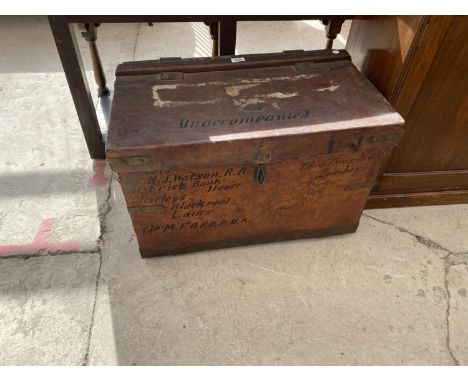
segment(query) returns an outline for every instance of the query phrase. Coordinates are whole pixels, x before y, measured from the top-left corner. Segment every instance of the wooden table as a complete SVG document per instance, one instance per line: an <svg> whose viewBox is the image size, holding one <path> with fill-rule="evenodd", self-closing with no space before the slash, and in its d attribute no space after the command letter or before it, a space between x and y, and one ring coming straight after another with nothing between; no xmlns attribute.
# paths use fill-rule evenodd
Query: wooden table
<svg viewBox="0 0 468 382"><path fill-rule="evenodd" d="M346 47L358 67L406 120L406 132L400 144L391 156L382 177L376 183L366 208L394 207L468 202L468 157L466 148L468 140L467 110L466 106L468 73L466 69L467 16L374 16L370 17L330 16L302 16L50 16L49 20L91 157L98 159L104 159L104 143L71 23L136 22L191 22L196 21L208 23L214 44L214 53L222 55L234 55L237 21L256 21L318 19L326 22L327 48L330 48L345 19L354 19ZM111 104L111 97L106 97L105 85L96 70L97 83L101 82L101 100ZM93 30L87 37L93 52ZM93 62L99 68L100 62Z"/></svg>
<svg viewBox="0 0 468 382"><path fill-rule="evenodd" d="M82 24L84 28L83 36L89 43L93 60L94 75L99 88L98 93L99 97L108 97L109 93L105 83L105 79L96 44L96 24L106 23L173 22L204 22L210 25L210 33L213 40L213 54L218 55L234 55L236 40L237 21L269 21L314 19L321 20L325 25L327 41L326 47L331 48L334 40L339 33L344 20L352 18L351 16L247 16L152 16L148 15L140 16L74 16L49 16L49 21L72 96L91 158L96 159L105 159L104 142L87 80L73 27L74 23Z"/></svg>

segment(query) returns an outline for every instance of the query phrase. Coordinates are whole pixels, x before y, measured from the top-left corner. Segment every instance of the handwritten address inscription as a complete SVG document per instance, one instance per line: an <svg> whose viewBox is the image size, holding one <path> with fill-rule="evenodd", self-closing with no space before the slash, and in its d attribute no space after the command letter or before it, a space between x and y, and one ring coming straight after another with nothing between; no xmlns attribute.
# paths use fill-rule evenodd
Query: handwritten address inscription
<svg viewBox="0 0 468 382"><path fill-rule="evenodd" d="M255 181L255 165L210 168L181 171L164 171L123 174L122 184L139 240L155 240L162 245L171 245L179 243L185 238L189 242L219 239L238 236L240 231L246 235L282 229L295 224L301 229L308 229L319 224L323 216L328 221L334 218L334 203L349 203L349 209L359 211L363 202L352 196L352 192L344 190L352 182L364 182L374 177L380 158L380 151L367 152L341 153L300 160L265 164L266 181L262 186Z"/></svg>

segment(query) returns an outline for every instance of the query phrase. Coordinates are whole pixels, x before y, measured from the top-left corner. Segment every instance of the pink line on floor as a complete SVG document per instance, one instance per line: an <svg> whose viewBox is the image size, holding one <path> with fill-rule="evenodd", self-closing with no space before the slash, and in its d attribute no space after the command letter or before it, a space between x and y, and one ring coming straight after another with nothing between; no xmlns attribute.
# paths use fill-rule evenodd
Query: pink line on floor
<svg viewBox="0 0 468 382"><path fill-rule="evenodd" d="M105 185L109 182L110 178L109 178L105 175L106 161L99 161L95 160L93 163L93 167L94 175L89 180L89 186L92 187L97 187Z"/></svg>
<svg viewBox="0 0 468 382"><path fill-rule="evenodd" d="M52 232L52 227L55 222L55 219L44 219L41 223L35 237L31 243L15 245L0 245L0 256L5 256L25 254L33 254L42 251L56 252L59 251L75 251L79 250L80 246L78 242L70 241L49 243Z"/></svg>

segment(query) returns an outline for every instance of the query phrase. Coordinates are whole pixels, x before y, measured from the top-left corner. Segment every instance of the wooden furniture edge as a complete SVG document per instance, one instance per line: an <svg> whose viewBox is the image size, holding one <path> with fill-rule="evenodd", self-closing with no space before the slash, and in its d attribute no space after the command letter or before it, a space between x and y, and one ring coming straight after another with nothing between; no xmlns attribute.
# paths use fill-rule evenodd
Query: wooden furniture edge
<svg viewBox="0 0 468 382"><path fill-rule="evenodd" d="M468 203L468 190L458 190L456 191L424 192L405 193L395 194L383 194L371 193L364 209L392 208L403 207L436 205L453 204L464 204Z"/></svg>

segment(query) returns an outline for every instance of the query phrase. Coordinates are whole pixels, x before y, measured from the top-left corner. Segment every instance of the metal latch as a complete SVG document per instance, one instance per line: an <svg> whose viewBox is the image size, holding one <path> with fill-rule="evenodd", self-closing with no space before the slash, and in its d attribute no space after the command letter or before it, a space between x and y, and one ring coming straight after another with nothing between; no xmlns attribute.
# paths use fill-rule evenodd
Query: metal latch
<svg viewBox="0 0 468 382"><path fill-rule="evenodd" d="M255 164L254 179L258 185L263 185L266 180L266 169L264 163L268 163L271 159L271 152L263 152L264 147L264 143L260 142L258 146L258 150L253 157L253 161L257 163Z"/></svg>
<svg viewBox="0 0 468 382"><path fill-rule="evenodd" d="M257 164L255 170L255 179L257 183L257 184L262 185L265 183L266 178L266 174L265 165L263 164Z"/></svg>

